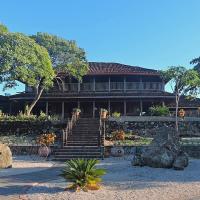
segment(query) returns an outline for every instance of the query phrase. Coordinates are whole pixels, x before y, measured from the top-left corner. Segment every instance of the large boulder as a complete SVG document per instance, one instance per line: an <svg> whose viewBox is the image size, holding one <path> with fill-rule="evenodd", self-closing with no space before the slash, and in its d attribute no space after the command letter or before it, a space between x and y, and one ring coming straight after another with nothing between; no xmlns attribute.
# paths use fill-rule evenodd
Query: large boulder
<svg viewBox="0 0 200 200"><path fill-rule="evenodd" d="M0 168L11 168L12 166L12 154L10 148L5 144L0 143Z"/></svg>
<svg viewBox="0 0 200 200"><path fill-rule="evenodd" d="M182 153L181 147L178 140L175 136L175 133L173 129L164 127L158 130L157 135L154 139L150 145L150 146L142 148L140 151L136 151L135 155L133 159L132 164L135 166L148 166L156 168L166 168L183 169L188 165L188 156L183 151Z"/></svg>
<svg viewBox="0 0 200 200"><path fill-rule="evenodd" d="M188 155L186 153L182 152L176 157L176 158L173 164L173 168L176 170L182 170L186 167L187 167L189 162Z"/></svg>

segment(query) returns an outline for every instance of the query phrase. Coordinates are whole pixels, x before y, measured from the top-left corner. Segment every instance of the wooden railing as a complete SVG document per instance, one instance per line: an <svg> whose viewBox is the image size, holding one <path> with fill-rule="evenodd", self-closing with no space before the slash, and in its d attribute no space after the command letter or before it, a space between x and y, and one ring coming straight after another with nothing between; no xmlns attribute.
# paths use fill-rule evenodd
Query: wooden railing
<svg viewBox="0 0 200 200"><path fill-rule="evenodd" d="M100 116L99 134L98 140L99 144L98 144L101 149L101 156L103 160L104 158L104 148L105 134L105 120L102 120Z"/></svg>
<svg viewBox="0 0 200 200"><path fill-rule="evenodd" d="M109 82L97 82L93 83L89 82L90 83L68 83L64 84L63 88L63 92L69 92L73 93L84 92L115 92L120 91L127 92L141 90L153 91L151 90L158 91L163 91L164 89L164 84L161 82ZM54 87L50 90L56 92L60 92L58 88L59 87Z"/></svg>
<svg viewBox="0 0 200 200"><path fill-rule="evenodd" d="M78 119L77 114L76 116L73 112L72 117L71 119L68 119L66 128L64 129L63 130L63 145L64 147L67 141L68 137L68 136L72 134L72 129L73 127L76 123Z"/></svg>

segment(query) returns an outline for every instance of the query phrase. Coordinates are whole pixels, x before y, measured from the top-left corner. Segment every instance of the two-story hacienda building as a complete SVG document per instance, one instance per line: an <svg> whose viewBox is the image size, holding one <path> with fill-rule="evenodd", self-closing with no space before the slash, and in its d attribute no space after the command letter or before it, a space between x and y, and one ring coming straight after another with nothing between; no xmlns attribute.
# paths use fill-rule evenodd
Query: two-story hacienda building
<svg viewBox="0 0 200 200"><path fill-rule="evenodd" d="M132 66L116 63L90 62L89 65L89 71L83 78L82 82L79 82L75 79L70 77L65 74L59 74L65 82L61 90L56 82L51 90L44 92L41 98L37 104L33 112L36 114L40 112L40 110L48 114L55 114L59 115L63 118L66 118L70 116L73 108L80 108L82 117L97 117L101 108L107 109L109 113L119 112L123 115L128 115L137 116L148 112L149 106L167 104L174 100L174 95L165 91L165 82L161 78L159 73L157 70L142 68L143 67ZM26 88L25 92L10 97L11 104L10 107L12 113L16 113L24 109L24 106L34 98L34 94L30 88Z"/></svg>

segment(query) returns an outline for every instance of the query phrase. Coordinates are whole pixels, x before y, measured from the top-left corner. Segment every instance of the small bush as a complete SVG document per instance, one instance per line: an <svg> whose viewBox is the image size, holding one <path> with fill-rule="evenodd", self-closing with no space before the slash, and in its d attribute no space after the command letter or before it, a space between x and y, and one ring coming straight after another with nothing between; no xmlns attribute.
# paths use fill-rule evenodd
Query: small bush
<svg viewBox="0 0 200 200"><path fill-rule="evenodd" d="M115 140L124 140L125 138L125 132L123 130L119 130L112 133L113 136L112 139Z"/></svg>
<svg viewBox="0 0 200 200"><path fill-rule="evenodd" d="M164 106L153 106L149 108L150 112L152 116L168 116L170 114L169 109L168 107Z"/></svg>
<svg viewBox="0 0 200 200"><path fill-rule="evenodd" d="M74 183L68 187L66 188L68 189L81 190L85 191L92 190L96 190L100 188L101 177L100 179L100 177L106 173L104 169L98 169L97 170L96 165L99 161L95 159L88 159L90 160L82 159L72 159L74 160L70 160L65 163L66 165L61 175L62 176L68 181L70 181Z"/></svg>
<svg viewBox="0 0 200 200"><path fill-rule="evenodd" d="M118 118L122 115L121 114L120 112L114 112L113 114L112 112L112 117L117 118Z"/></svg>

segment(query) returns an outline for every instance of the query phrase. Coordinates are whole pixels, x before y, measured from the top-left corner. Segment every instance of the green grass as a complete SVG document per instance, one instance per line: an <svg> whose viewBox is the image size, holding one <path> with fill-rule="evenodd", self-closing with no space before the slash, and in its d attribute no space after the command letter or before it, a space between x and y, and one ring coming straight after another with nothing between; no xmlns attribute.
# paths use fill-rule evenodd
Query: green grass
<svg viewBox="0 0 200 200"><path fill-rule="evenodd" d="M114 143L114 145L129 146L138 146L149 145L151 143L152 139L153 138L141 138L143 137L140 138L136 140L126 140L128 139L119 141L113 141Z"/></svg>

